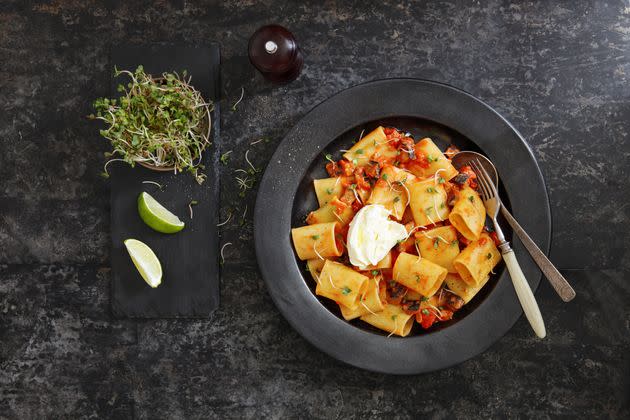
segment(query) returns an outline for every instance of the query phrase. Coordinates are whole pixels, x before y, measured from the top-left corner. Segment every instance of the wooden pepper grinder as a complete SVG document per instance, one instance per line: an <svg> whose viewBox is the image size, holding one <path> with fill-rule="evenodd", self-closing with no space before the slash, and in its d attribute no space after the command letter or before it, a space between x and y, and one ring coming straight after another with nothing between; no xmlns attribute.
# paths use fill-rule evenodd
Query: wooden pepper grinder
<svg viewBox="0 0 630 420"><path fill-rule="evenodd" d="M274 83L287 83L296 79L299 75L303 66L303 56L292 33L282 26L276 25L268 25L260 28L253 34L249 41L248 49L250 61L261 73L266 79Z"/></svg>

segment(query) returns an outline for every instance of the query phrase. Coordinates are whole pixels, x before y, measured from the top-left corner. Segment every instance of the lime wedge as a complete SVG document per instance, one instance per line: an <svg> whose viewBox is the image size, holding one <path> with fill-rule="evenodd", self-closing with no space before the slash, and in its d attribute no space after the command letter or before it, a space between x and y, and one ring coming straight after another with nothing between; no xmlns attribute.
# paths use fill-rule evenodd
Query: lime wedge
<svg viewBox="0 0 630 420"><path fill-rule="evenodd" d="M142 242L135 239L126 239L124 243L133 262L138 271L147 284L153 288L157 287L161 284L162 274L162 267L157 257L150 247Z"/></svg>
<svg viewBox="0 0 630 420"><path fill-rule="evenodd" d="M168 210L158 202L150 195L143 191L138 198L138 211L141 218L147 225L158 232L167 233L175 233L181 231L185 225L179 218Z"/></svg>

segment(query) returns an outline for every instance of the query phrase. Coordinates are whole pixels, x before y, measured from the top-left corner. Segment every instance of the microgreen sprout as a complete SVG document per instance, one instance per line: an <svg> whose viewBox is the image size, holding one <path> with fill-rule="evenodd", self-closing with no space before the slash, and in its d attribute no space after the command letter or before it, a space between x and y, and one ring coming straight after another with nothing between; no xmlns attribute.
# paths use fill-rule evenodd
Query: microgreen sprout
<svg viewBox="0 0 630 420"><path fill-rule="evenodd" d="M164 187L160 184L154 181L142 181L142 184L151 184L157 186L159 190L162 190L163 188Z"/></svg>
<svg viewBox="0 0 630 420"><path fill-rule="evenodd" d="M199 204L197 203L199 202L195 200L191 200L188 206L189 207L190 217L191 221L193 218L193 211L192 206Z"/></svg>
<svg viewBox="0 0 630 420"><path fill-rule="evenodd" d="M232 153L232 150L229 150L221 155L220 158L220 162L224 165L228 165L230 157L229 155Z"/></svg>
<svg viewBox="0 0 630 420"><path fill-rule="evenodd" d="M239 98L233 105L231 108L231 109L234 113L237 109L237 105L243 100L244 94L244 87L242 87L241 90L241 94Z"/></svg>
<svg viewBox="0 0 630 420"><path fill-rule="evenodd" d="M109 159L104 168L104 176L108 177L107 164L116 161L123 161L134 167L136 163L142 163L157 167L171 167L175 173L187 171L193 175L198 183L202 183L206 176L198 171L202 169L201 156L204 149L210 145L209 136L210 114L212 103L207 103L198 91L190 85L191 78L184 72L181 76L177 73L163 73L158 79L145 72L141 65L134 72L115 69L114 76L127 75L130 79L129 84L117 86L121 95L119 99L99 98L93 102L95 113L88 118L103 121L107 128L100 130L101 136L110 141L113 150L108 155Z"/></svg>
<svg viewBox="0 0 630 420"><path fill-rule="evenodd" d="M223 265L225 261L224 252L226 247L232 245L234 245L230 242L226 242L222 247L220 251L221 263L219 264Z"/></svg>
<svg viewBox="0 0 630 420"><path fill-rule="evenodd" d="M232 216L232 212L230 211L226 220L225 221L215 225L218 227L222 226L226 224L231 220Z"/></svg>

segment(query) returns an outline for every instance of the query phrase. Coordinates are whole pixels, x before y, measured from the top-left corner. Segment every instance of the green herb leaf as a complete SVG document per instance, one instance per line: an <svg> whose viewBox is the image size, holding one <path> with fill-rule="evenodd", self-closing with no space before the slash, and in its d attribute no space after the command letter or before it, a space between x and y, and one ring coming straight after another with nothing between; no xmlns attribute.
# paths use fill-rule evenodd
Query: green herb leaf
<svg viewBox="0 0 630 420"><path fill-rule="evenodd" d="M314 240L318 240L320 237L320 235L313 235L310 237Z"/></svg>
<svg viewBox="0 0 630 420"><path fill-rule="evenodd" d="M426 191L430 193L437 193L438 191L433 187L428 187Z"/></svg>
<svg viewBox="0 0 630 420"><path fill-rule="evenodd" d="M230 157L229 155L232 153L232 150L229 151L221 155L220 160L220 162L224 165L228 165Z"/></svg>
<svg viewBox="0 0 630 420"><path fill-rule="evenodd" d="M486 257L489 261L492 257L492 254L490 253L489 252L486 256Z"/></svg>
<svg viewBox="0 0 630 420"><path fill-rule="evenodd" d="M474 198L472 195L468 197L468 200L472 203L474 202Z"/></svg>
<svg viewBox="0 0 630 420"><path fill-rule="evenodd" d="M332 159L332 155L330 154L325 154L325 159L333 163L334 163L336 162Z"/></svg>
<svg viewBox="0 0 630 420"><path fill-rule="evenodd" d="M438 182L439 184L443 184L445 181L446 180L442 177L438 177Z"/></svg>
<svg viewBox="0 0 630 420"><path fill-rule="evenodd" d="M342 294L344 295L348 295L352 291L348 286L344 286L344 288L342 290Z"/></svg>
<svg viewBox="0 0 630 420"><path fill-rule="evenodd" d="M424 308L426 309L422 309L422 311L421 311L423 315L429 315L429 313L428 309Z"/></svg>
<svg viewBox="0 0 630 420"><path fill-rule="evenodd" d="M389 179L388 178L388 173L387 175L386 173L382 175L382 178L385 180Z"/></svg>
<svg viewBox="0 0 630 420"><path fill-rule="evenodd" d="M396 314L395 314L391 316L391 319L395 321L396 320L398 315Z"/></svg>
<svg viewBox="0 0 630 420"><path fill-rule="evenodd" d="M422 296L421 299L422 302L425 302L429 300L429 298L424 296Z"/></svg>
<svg viewBox="0 0 630 420"><path fill-rule="evenodd" d="M379 271L377 270L372 270L371 274L374 276L378 275L379 273Z"/></svg>
<svg viewBox="0 0 630 420"><path fill-rule="evenodd" d="M360 155L364 153L364 150L362 149L357 149L355 152L356 155Z"/></svg>
<svg viewBox="0 0 630 420"><path fill-rule="evenodd" d="M393 199L393 203L394 201L395 203L400 201L400 197L398 196L397 196Z"/></svg>
<svg viewBox="0 0 630 420"><path fill-rule="evenodd" d="M333 189L329 188L327 188L326 191L327 194L329 195L333 194Z"/></svg>

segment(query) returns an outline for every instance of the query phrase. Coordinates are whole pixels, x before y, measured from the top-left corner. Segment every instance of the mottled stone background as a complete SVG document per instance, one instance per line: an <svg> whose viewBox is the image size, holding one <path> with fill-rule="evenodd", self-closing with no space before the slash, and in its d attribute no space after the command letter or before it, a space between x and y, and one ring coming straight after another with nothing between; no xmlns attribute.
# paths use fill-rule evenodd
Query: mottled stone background
<svg viewBox="0 0 630 420"><path fill-rule="evenodd" d="M40 1L3 0L0 4L0 410L0 418L382 418L558 417L623 418L630 416L630 141L630 1L445 1L418 3L403 1L161 1L157 2L68 0ZM545 282L537 294L550 336L537 342L523 318L505 337L480 356L451 369L421 376L393 377L358 370L339 363L313 348L292 330L272 304L256 266L250 221L256 191L239 200L231 171L244 165L243 152L252 146L255 165L264 166L284 134L308 109L341 89L372 79L395 76L427 78L459 86L491 104L512 122L528 140L546 177L553 211L553 260L573 283L579 297L564 305ZM222 306L209 320L113 320L109 311L109 185L98 176L107 146L84 116L90 112L91 99L109 92L111 70L107 57L113 43L219 41L223 56L222 142L234 159L224 168L222 217L237 209L240 216L224 227L222 242L231 241L222 278ZM301 78L286 87L272 87L253 71L246 57L247 39L257 27L275 21L294 31L304 51L306 64ZM244 99L235 112L229 110L244 87ZM263 136L270 141L248 145Z"/></svg>

